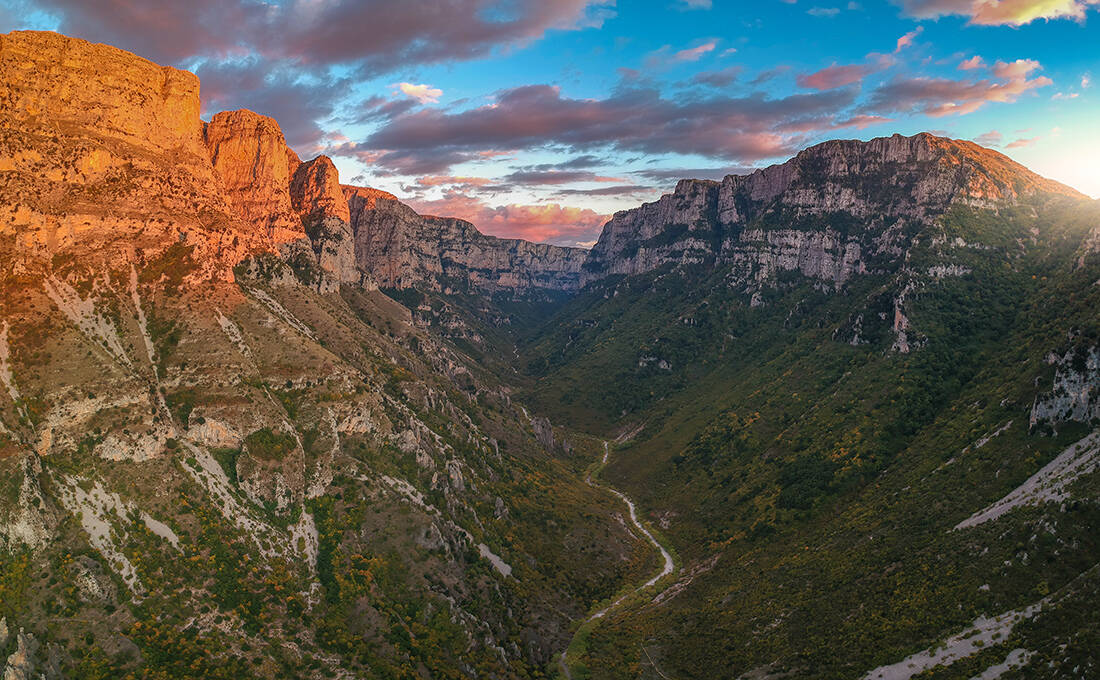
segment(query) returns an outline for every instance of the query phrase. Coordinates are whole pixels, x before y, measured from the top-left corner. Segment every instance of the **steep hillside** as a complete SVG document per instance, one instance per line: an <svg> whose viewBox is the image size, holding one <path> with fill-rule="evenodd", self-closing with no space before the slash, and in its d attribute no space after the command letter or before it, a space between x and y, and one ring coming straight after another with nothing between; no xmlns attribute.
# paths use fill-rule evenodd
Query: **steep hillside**
<svg viewBox="0 0 1100 680"><path fill-rule="evenodd" d="M1010 657L1027 668L1001 677L1076 677L1095 665L1097 586L1097 412L1100 378L1093 365L1100 348L1100 257L1090 239L1100 219L1099 206L972 145L921 136L814 146L786 165L720 183L681 182L674 195L612 219L590 261L608 264L603 276L555 314L520 352L533 379L529 401L556 420L619 440L604 477L639 501L643 516L668 539L685 562L679 577L592 630L574 656L573 677L913 677L972 678ZM887 173L875 161L901 148L917 154ZM963 644L978 633L982 644Z"/></svg>
<svg viewBox="0 0 1100 680"><path fill-rule="evenodd" d="M203 129L196 78L112 48L45 33L0 35L0 234L0 655L6 677L522 677L540 674L569 638L569 622L657 564L652 548L625 527L617 500L583 483L579 470L599 446L584 437L548 438L549 424L527 416L503 385L460 352L414 325L410 312L368 284L347 256L351 217L332 164L322 157L303 164L288 150L275 122L245 111L218 115Z"/></svg>

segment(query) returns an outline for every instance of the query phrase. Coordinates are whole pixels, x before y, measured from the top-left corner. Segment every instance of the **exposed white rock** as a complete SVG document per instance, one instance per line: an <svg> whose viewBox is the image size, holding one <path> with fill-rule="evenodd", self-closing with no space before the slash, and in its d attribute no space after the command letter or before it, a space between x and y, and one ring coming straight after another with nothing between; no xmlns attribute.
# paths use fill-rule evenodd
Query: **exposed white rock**
<svg viewBox="0 0 1100 680"><path fill-rule="evenodd" d="M972 527L999 518L1013 508L1025 505L1038 505L1050 502L1061 502L1069 497L1068 487L1077 479L1096 470L1100 465L1100 432L1094 432L1070 446L1052 461L999 501L977 512L953 528L960 529Z"/></svg>
<svg viewBox="0 0 1100 680"><path fill-rule="evenodd" d="M877 668L862 676L863 680L908 680L930 669L942 666L948 666L962 659L975 655L998 640L1006 638L1018 622L1032 618L1048 601L1044 600L1025 608L1008 612L991 618L981 617L975 620L970 627L959 633L950 637L941 645L918 652L894 664Z"/></svg>
<svg viewBox="0 0 1100 680"><path fill-rule="evenodd" d="M1052 357L1050 362L1057 365L1053 387L1049 393L1037 397L1033 404L1030 415L1030 425L1033 426L1041 422L1057 423L1071 420L1081 422L1089 422L1100 417L1100 349L1093 347L1086 352L1082 367L1076 365L1075 356L1076 352L1072 350L1062 357Z"/></svg>
<svg viewBox="0 0 1100 680"><path fill-rule="evenodd" d="M1018 648L1011 651L1002 662L989 667L980 674L970 679L972 680L996 680L1009 671L1026 666L1030 660L1032 652L1022 648Z"/></svg>
<svg viewBox="0 0 1100 680"><path fill-rule="evenodd" d="M264 290L257 288L250 288L249 292L279 318L287 324L310 339L316 340L316 336L311 329L298 319L282 305L274 299Z"/></svg>
<svg viewBox="0 0 1100 680"><path fill-rule="evenodd" d="M86 490L81 482L62 474L58 479L58 499L65 508L78 519L87 536L92 547L103 556L108 566L120 576L129 589L137 594L144 591L136 569L119 547L119 541L125 540L127 533L121 525L130 510L116 494L108 492L96 481Z"/></svg>
<svg viewBox="0 0 1100 680"><path fill-rule="evenodd" d="M124 350L117 330L112 322L97 311L94 296L84 300L75 289L66 282L49 275L44 282L45 293L74 325L92 342L106 351L117 361L128 368L132 366L131 360Z"/></svg>

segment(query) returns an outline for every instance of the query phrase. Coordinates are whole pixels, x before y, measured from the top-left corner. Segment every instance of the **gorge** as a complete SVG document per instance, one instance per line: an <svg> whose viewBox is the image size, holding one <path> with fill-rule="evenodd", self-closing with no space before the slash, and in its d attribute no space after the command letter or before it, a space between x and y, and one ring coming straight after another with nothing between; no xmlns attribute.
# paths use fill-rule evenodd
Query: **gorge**
<svg viewBox="0 0 1100 680"><path fill-rule="evenodd" d="M984 147L927 133L818 143L784 163L720 180L682 179L661 199L613 215L590 250L495 237L460 219L419 214L390 192L347 184L327 155L302 161L274 119L243 109L201 118L199 78L115 48L47 32L0 33L0 660L6 678L537 678L979 677L1005 664L1005 678L1089 676L1097 649L1100 367L1100 203Z"/></svg>

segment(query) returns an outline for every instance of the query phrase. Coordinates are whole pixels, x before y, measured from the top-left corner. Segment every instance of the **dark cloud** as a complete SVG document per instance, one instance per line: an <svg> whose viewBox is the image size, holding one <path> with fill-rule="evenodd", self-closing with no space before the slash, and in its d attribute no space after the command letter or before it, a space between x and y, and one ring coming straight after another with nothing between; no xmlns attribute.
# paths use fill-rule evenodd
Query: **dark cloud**
<svg viewBox="0 0 1100 680"><path fill-rule="evenodd" d="M194 69L201 82L204 110L207 115L226 109L245 108L273 117L279 124L289 144L301 153L309 153L317 150L323 135L319 122L334 113L346 88L346 81L341 79L303 80L293 65L264 63L254 60L223 62L207 61Z"/></svg>
<svg viewBox="0 0 1100 680"><path fill-rule="evenodd" d="M774 99L759 93L744 97L717 96L675 100L662 97L655 88L620 89L604 100L563 98L558 88L546 85L529 85L500 92L493 104L452 114L431 108L394 117L355 148L356 153L378 153L380 161L393 168L393 159L434 158L449 154L459 156L488 149L528 149L554 146L580 151L607 149L655 154L676 153L744 161L783 156L795 151L801 141L781 131L785 124L817 116L828 127L827 117L854 104L855 91L846 88Z"/></svg>
<svg viewBox="0 0 1100 680"><path fill-rule="evenodd" d="M691 79L691 83L699 85L704 85L720 89L728 87L736 81L744 69L740 66L732 66L720 70L708 71L702 71L698 73Z"/></svg>
<svg viewBox="0 0 1100 680"><path fill-rule="evenodd" d="M657 182L673 182L683 179L698 179L721 180L728 175L742 175L752 173L756 168L747 166L737 166L733 167L701 168L687 168L653 169L633 172L632 174Z"/></svg>
<svg viewBox="0 0 1100 680"><path fill-rule="evenodd" d="M525 169L508 174L502 179L506 182L519 185L554 185L578 182L604 182L617 181L616 178L601 176L591 171L577 170L537 170Z"/></svg>
<svg viewBox="0 0 1100 680"><path fill-rule="evenodd" d="M331 116L343 81L330 75L335 64L359 80L421 64L480 58L499 50L537 40L549 30L598 26L611 10L612 0L451 0L441 3L436 0L288 0L278 3L249 0L39 0L35 9L59 15L61 33L118 46L157 62L192 69L203 79L206 110L248 108L278 118L292 146L313 148L321 136L317 122ZM375 108L375 116L395 115L397 111ZM20 0L8 0L7 5L22 6Z"/></svg>
<svg viewBox="0 0 1100 680"><path fill-rule="evenodd" d="M897 76L876 89L862 110L868 113L920 113L934 117L966 114L975 111L988 102L1013 102L1028 91L1053 84L1051 80L1044 76L1028 78L1032 72L1041 68L1038 62L1027 60L1019 60L1009 63L997 62L992 69L995 79L970 80L955 80L938 78Z"/></svg>
<svg viewBox="0 0 1100 680"><path fill-rule="evenodd" d="M256 2L252 0L191 0L187 2L152 2L140 0L40 0L40 8L61 14L63 33L121 46L165 64L198 57L233 57L257 53L267 60L291 59L303 64L355 64L365 73L377 74L408 65L485 57L495 49L537 39L550 29L599 25L613 3L603 0L451 0L442 4L436 0L332 0L325 2L291 0L281 3Z"/></svg>
<svg viewBox="0 0 1100 680"><path fill-rule="evenodd" d="M591 197L602 196L633 196L655 192L657 188L650 186L632 184L630 185L616 185L591 189L565 189L555 192L561 196L587 196Z"/></svg>

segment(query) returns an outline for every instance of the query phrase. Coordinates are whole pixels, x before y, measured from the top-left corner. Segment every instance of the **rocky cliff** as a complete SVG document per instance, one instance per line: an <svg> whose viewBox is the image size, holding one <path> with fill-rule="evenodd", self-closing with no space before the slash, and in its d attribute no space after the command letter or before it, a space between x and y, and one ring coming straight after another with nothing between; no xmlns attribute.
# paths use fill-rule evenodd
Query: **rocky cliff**
<svg viewBox="0 0 1100 680"><path fill-rule="evenodd" d="M355 254L360 268L371 273L382 287L404 288L423 282L441 290L528 291L534 289L572 291L579 288L581 267L588 253L584 250L529 242L516 239L503 239L482 234L470 223L463 220L420 215L388 193L345 187L351 210L351 221L355 235Z"/></svg>
<svg viewBox="0 0 1100 680"><path fill-rule="evenodd" d="M537 675L568 640L569 623L607 593L621 589L646 562L645 546L614 520L615 503L579 479L563 480L522 412L492 375L413 322L409 310L358 282L348 202L329 158L299 162L273 120L245 111L219 114L203 130L197 78L115 49L49 33L0 35L0 674L4 677L396 677L413 673L505 677ZM534 496L518 483L552 486ZM574 593L555 587L561 581L578 585ZM374 192L354 190L356 205ZM568 545L585 545L583 561Z"/></svg>
<svg viewBox="0 0 1100 680"><path fill-rule="evenodd" d="M895 136L868 141L834 140L806 149L790 161L742 176L727 176L723 181L682 180L673 193L633 210L617 213L605 228L585 265L584 283L610 275L645 272L666 264L733 263L737 281L769 280L779 271L794 270L830 285L842 285L850 276L899 257L914 229L946 211L951 206L994 207L1042 196L1080 196L1076 191L1039 176L1005 156L969 142L945 139L924 133L910 137Z"/></svg>
<svg viewBox="0 0 1100 680"><path fill-rule="evenodd" d="M128 267L135 257L138 261L181 241L193 247L205 277L230 275L229 268L249 251L263 244L239 226L225 199L207 155L199 113L199 82L192 74L154 64L122 50L43 32L14 32L0 36L0 228L19 245L12 260L16 272L40 272L54 257L59 267L79 253L82 266Z"/></svg>

